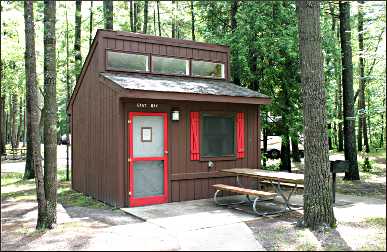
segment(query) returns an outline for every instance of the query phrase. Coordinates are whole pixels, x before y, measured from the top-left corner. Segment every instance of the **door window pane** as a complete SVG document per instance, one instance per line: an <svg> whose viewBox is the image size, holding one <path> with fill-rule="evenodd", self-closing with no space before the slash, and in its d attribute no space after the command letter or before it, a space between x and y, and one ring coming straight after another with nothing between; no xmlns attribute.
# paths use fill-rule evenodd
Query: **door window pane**
<svg viewBox="0 0 387 252"><path fill-rule="evenodd" d="M133 116L133 157L160 157L164 156L164 117L160 116Z"/></svg>
<svg viewBox="0 0 387 252"><path fill-rule="evenodd" d="M211 77L216 78L225 78L224 68L224 64L211 62L201 61L192 60L192 75L195 76Z"/></svg>
<svg viewBox="0 0 387 252"><path fill-rule="evenodd" d="M174 74L185 75L189 75L189 61L184 59L171 58L165 57L152 56L152 72L159 73Z"/></svg>
<svg viewBox="0 0 387 252"><path fill-rule="evenodd" d="M148 66L148 56L146 55L136 54L124 53L109 51L107 51L107 68L116 70L131 71L149 71Z"/></svg>
<svg viewBox="0 0 387 252"><path fill-rule="evenodd" d="M159 196L164 194L164 161L136 161L134 164L134 194L134 198L139 198L151 196Z"/></svg>
<svg viewBox="0 0 387 252"><path fill-rule="evenodd" d="M207 114L203 114L202 119L202 127L201 150L201 156L208 157L215 157L230 156L235 155L235 145L234 143L235 139L234 134L235 130L235 121L233 115L227 116L215 115Z"/></svg>

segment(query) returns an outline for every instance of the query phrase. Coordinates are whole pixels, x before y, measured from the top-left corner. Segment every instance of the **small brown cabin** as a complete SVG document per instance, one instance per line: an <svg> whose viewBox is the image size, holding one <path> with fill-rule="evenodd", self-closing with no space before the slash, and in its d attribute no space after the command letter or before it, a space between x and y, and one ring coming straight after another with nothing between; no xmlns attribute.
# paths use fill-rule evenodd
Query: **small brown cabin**
<svg viewBox="0 0 387 252"><path fill-rule="evenodd" d="M221 173L221 169L240 167L259 168L260 162L259 119L260 105L269 103L270 99L266 96L230 82L230 69L229 48L225 46L125 32L106 30L98 30L86 59L69 104L68 112L71 116L72 152L72 188L116 207L136 206L199 199L212 197L214 192L211 185L215 183L235 184L235 178Z"/></svg>

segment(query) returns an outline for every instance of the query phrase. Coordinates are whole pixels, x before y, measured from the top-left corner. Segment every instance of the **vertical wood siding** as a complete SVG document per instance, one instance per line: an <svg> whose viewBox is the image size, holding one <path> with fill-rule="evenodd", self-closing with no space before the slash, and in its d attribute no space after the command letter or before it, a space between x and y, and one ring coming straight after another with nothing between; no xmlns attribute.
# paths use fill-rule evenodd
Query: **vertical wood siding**
<svg viewBox="0 0 387 252"><path fill-rule="evenodd" d="M240 167L259 168L259 139L258 130L259 124L258 115L259 107L254 105L238 105L234 103L232 107L228 107L228 111L233 112L245 112L245 157L239 159L223 161L213 161L216 166L210 170L207 166L209 161L192 161L190 158L190 112L217 111L224 111L225 104L215 103L182 102L147 100L125 100L126 104L126 114L131 111L154 112L168 112L169 137L168 142L169 164L169 190L168 201L171 202L191 200L209 198L213 196L214 190L211 185L218 183L222 183L235 185L236 181L235 177L226 175L219 173L220 170L230 168ZM155 103L159 104L157 109L137 108L136 103ZM170 120L170 112L173 108L177 108L180 112L180 121L174 121ZM242 182L247 186L253 185L251 180L243 179ZM127 177L127 166L122 170L122 175ZM121 152L127 154L127 148ZM127 117L121 119L126 122ZM125 134L127 138L127 128ZM125 201L127 205L126 197Z"/></svg>
<svg viewBox="0 0 387 252"><path fill-rule="evenodd" d="M99 82L95 70L96 59L92 59L84 77L83 82L74 101L72 109L72 138L73 150L72 155L73 163L72 185L73 189L84 193L99 200L114 206L118 204L123 205L122 198L122 193L120 196L118 186L124 183L118 184L118 176L122 176L121 169L118 170L119 163L118 146L115 140L118 138L119 120L117 95L112 89Z"/></svg>

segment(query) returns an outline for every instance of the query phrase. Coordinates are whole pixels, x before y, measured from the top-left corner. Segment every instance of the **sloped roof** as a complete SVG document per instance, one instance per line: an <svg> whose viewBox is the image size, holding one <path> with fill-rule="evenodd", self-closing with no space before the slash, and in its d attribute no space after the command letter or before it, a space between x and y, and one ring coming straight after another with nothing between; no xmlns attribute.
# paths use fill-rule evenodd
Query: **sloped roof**
<svg viewBox="0 0 387 252"><path fill-rule="evenodd" d="M142 75L138 74L127 75L111 73L101 73L102 76L125 89L146 91L167 92L208 95L225 96L239 97L260 98L269 98L269 97L258 92L239 86L227 81L223 80L201 79L197 79L171 76L165 77L167 76Z"/></svg>

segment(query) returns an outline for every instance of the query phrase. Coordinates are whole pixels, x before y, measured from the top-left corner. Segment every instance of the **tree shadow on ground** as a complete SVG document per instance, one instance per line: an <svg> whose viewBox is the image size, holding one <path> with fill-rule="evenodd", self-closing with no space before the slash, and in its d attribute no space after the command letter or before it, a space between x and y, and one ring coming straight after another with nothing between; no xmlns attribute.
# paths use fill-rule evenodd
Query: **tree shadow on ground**
<svg viewBox="0 0 387 252"><path fill-rule="evenodd" d="M19 216L22 216L32 211L36 210L38 206L37 205L26 208L20 209L20 208L12 210L7 210L7 208L18 205L18 202L15 202L5 201L0 204L2 204L1 211L2 214L1 215L2 219L7 218L11 218L16 219L21 217ZM33 202L31 201L30 201L31 203Z"/></svg>
<svg viewBox="0 0 387 252"><path fill-rule="evenodd" d="M339 232L335 229L330 229L326 231L314 231L312 232L316 238L320 243L321 247L325 250L335 251L339 250L342 251L346 251L353 250L341 236Z"/></svg>
<svg viewBox="0 0 387 252"><path fill-rule="evenodd" d="M256 239L265 249L270 251L275 250L316 250L320 247L324 249L345 250L349 250L351 249L337 231L333 229L331 229L327 232L310 231L309 229L300 228L296 226L297 221L304 217L301 213L293 211L285 214L266 217L251 221L246 222L253 232Z"/></svg>
<svg viewBox="0 0 387 252"><path fill-rule="evenodd" d="M83 207L73 206L64 206L67 214L72 218L78 219L82 219L82 221L93 222L98 222L110 226L122 225L136 223L142 222L140 220L131 216L120 210L104 209L96 209Z"/></svg>
<svg viewBox="0 0 387 252"><path fill-rule="evenodd" d="M371 196L376 197L385 198L386 194L386 184L373 182L355 181L345 181L338 183L336 186L336 192L344 194L348 194L360 196Z"/></svg>

